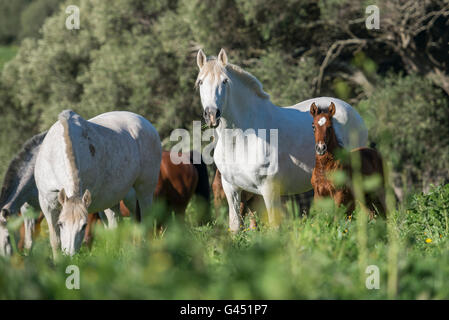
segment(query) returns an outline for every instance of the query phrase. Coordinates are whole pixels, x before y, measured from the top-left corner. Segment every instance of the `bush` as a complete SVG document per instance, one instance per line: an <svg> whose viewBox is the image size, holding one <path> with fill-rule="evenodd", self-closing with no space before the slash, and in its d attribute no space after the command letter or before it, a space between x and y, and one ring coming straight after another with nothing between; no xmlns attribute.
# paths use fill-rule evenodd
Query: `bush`
<svg viewBox="0 0 449 320"><path fill-rule="evenodd" d="M20 31L21 23L20 17L21 13L32 0L0 0L0 44L10 44L16 40Z"/></svg>
<svg viewBox="0 0 449 320"><path fill-rule="evenodd" d="M24 8L20 15L20 32L18 35L18 39L23 39L28 37L39 38L41 35L41 28L44 23L44 21L59 9L59 5L64 1L62 0L36 0L31 2L28 6Z"/></svg>
<svg viewBox="0 0 449 320"><path fill-rule="evenodd" d="M380 84L369 98L361 101L358 106L368 127L370 138L375 141L385 158L392 161L393 169L405 179L405 187L427 191L431 183L437 185L449 179L449 103L443 91L434 87L430 81L416 75L406 76L396 76L390 75Z"/></svg>

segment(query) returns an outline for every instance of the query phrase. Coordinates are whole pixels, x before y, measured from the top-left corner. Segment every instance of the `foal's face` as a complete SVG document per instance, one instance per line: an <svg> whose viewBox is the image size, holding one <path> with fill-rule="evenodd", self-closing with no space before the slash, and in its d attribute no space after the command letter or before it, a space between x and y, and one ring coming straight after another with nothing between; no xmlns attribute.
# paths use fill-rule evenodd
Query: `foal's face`
<svg viewBox="0 0 449 320"><path fill-rule="evenodd" d="M332 122L332 118L335 113L335 106L333 101L326 112L324 112L317 107L313 102L311 106L310 112L313 118L312 129L313 127L315 138L315 148L316 154L320 155L324 155L327 151L328 146L333 133Z"/></svg>
<svg viewBox="0 0 449 320"><path fill-rule="evenodd" d="M224 68L226 67L227 59L225 51L222 49L216 61L214 60L207 61L206 57L202 50L199 50L197 57L197 63L200 70L196 84L199 88L202 106L203 106L203 116L207 124L211 127L217 127L219 123L221 115L223 111L223 106L225 105L229 81Z"/></svg>
<svg viewBox="0 0 449 320"><path fill-rule="evenodd" d="M64 254L72 256L79 250L82 244L87 224L88 208L91 202L90 196L90 192L87 190L81 199L75 196L68 198L63 188L58 195L58 199L62 207L58 222L58 226L60 234L61 244L61 248Z"/></svg>

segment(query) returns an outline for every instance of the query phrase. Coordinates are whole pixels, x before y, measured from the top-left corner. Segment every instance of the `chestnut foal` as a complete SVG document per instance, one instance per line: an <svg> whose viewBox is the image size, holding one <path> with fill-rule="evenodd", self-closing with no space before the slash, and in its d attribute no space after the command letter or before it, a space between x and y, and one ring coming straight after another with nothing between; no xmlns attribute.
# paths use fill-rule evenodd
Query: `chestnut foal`
<svg viewBox="0 0 449 320"><path fill-rule="evenodd" d="M345 150L339 143L332 124L334 115L336 111L334 103L331 103L327 110L322 110L312 103L310 110L313 120L312 126L314 131L315 139L316 162L311 181L314 189L314 195L315 199L322 197L328 196L332 197L337 206L344 205L347 209L350 215L355 208L354 194L351 185L354 170L349 163L350 157L345 157L348 161L342 159ZM382 160L381 155L374 149L365 147L362 147L351 150L348 156L352 156L356 153L360 160L360 170L363 179L376 174L380 176L381 180L381 186L374 191L370 192L364 192L366 203L370 212L370 218L374 217L377 209L380 214L385 215L386 211L385 205L384 176ZM336 186L329 176L339 170L343 171L349 180L341 186Z"/></svg>

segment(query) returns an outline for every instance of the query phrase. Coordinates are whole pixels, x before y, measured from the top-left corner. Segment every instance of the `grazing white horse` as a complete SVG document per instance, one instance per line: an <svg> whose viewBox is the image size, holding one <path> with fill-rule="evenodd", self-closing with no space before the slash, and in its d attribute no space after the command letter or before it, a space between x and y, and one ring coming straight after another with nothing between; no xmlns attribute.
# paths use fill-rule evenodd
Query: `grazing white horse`
<svg viewBox="0 0 449 320"><path fill-rule="evenodd" d="M218 138L214 153L214 161L222 176L222 182L229 206L229 225L231 231L236 232L241 228L242 222L239 211L241 189L262 195L268 211L270 225L277 226L280 222L277 212L280 207L280 195L299 194L312 189L311 177L315 162L315 145L312 127L312 118L309 112L312 101L321 108L327 108L332 101L336 107L334 126L341 144L349 148L364 146L367 141L367 130L361 117L350 105L339 99L324 97L311 99L289 107L278 107L271 102L261 83L252 75L235 65L228 63L226 52L222 49L217 58L208 58L200 49L197 55L197 63L199 70L196 84L199 89L206 122L211 126L216 128Z"/></svg>
<svg viewBox="0 0 449 320"><path fill-rule="evenodd" d="M39 194L39 202L48 224L51 244L55 258L60 245L63 252L72 256L81 246L87 221L87 212L97 212L116 207L117 203L126 196L130 189L134 188L142 213L146 212L152 204L153 194L157 184L162 152L161 142L157 132L150 122L141 116L130 112L120 111L105 113L87 121L73 111L67 110L59 114L59 119L49 130L41 146L35 165L35 179Z"/></svg>

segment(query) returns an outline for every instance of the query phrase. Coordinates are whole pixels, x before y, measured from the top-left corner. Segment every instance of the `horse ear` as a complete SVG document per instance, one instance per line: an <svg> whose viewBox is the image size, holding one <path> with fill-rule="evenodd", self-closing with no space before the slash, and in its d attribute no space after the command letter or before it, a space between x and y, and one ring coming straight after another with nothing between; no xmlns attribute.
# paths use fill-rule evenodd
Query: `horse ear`
<svg viewBox="0 0 449 320"><path fill-rule="evenodd" d="M228 60L227 55L224 49L222 48L219 53L218 57L218 61L224 66L226 66L228 64Z"/></svg>
<svg viewBox="0 0 449 320"><path fill-rule="evenodd" d="M197 54L197 64L200 70L203 67L207 59L207 58L203 51L201 50L203 49L199 49L198 53Z"/></svg>
<svg viewBox="0 0 449 320"><path fill-rule="evenodd" d="M317 115L318 113L318 108L314 102L313 102L310 108L310 113L313 117Z"/></svg>
<svg viewBox="0 0 449 320"><path fill-rule="evenodd" d="M58 194L58 200L61 205L64 205L65 201L66 203L67 197L67 196L63 187Z"/></svg>
<svg viewBox="0 0 449 320"><path fill-rule="evenodd" d="M336 111L336 108L334 103L332 101L328 109L328 111L330 115L330 116L334 116Z"/></svg>
<svg viewBox="0 0 449 320"><path fill-rule="evenodd" d="M82 198L82 200L86 208L88 208L90 206L91 202L91 194L89 190L87 188Z"/></svg>

